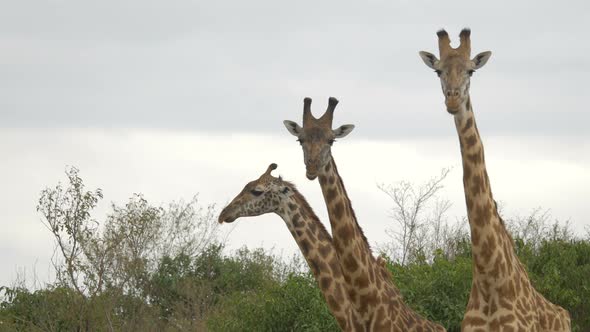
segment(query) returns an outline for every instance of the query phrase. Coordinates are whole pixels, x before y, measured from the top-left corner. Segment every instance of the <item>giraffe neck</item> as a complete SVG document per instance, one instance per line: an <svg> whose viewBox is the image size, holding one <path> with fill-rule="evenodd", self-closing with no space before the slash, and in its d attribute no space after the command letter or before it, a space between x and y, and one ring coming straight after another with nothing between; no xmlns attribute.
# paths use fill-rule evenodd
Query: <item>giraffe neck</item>
<svg viewBox="0 0 590 332"><path fill-rule="evenodd" d="M486 167L483 144L477 127L469 95L458 115L455 116L455 125L459 137L462 160L464 191L471 233L472 247L472 252L474 263L474 278L485 278L499 282L511 274L514 252L512 240L507 231L503 222L498 214L496 204L492 194L490 183Z"/></svg>
<svg viewBox="0 0 590 332"><path fill-rule="evenodd" d="M318 175L320 184L328 211L332 231L334 247L338 254L351 299L356 310L362 317L368 330L389 330L414 331L419 327L426 331L446 331L443 327L420 316L405 304L400 292L394 284L391 276L384 265L380 266L372 254L369 244L360 227L333 158Z"/></svg>
<svg viewBox="0 0 590 332"><path fill-rule="evenodd" d="M346 291L346 284L331 237L305 199L296 189L292 187L290 196L276 213L284 220L304 256L318 284L330 311L343 331L360 331L356 325L360 322Z"/></svg>
<svg viewBox="0 0 590 332"><path fill-rule="evenodd" d="M460 142L463 170L463 182L469 222L471 231L473 266L473 278L471 292L462 325L462 330L515 330L518 325L519 330L570 331L571 323L569 313L562 308L551 303L534 289L523 265L515 254L513 241L498 214L496 205L494 201L486 168L483 145L476 125L470 97L455 118L455 123ZM528 302L531 305L521 305Z"/></svg>
<svg viewBox="0 0 590 332"><path fill-rule="evenodd" d="M378 270L369 245L359 225L347 194L342 180L337 170L336 164L333 157L320 173L318 177L327 208L335 247L348 285L348 290L355 305L361 314L369 316L376 303L371 303L372 298L376 295Z"/></svg>

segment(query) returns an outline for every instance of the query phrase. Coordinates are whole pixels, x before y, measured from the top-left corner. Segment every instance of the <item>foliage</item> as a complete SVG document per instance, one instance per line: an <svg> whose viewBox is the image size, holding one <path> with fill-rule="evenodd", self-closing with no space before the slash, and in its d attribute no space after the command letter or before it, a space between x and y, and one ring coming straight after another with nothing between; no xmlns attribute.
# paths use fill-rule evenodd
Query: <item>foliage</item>
<svg viewBox="0 0 590 332"><path fill-rule="evenodd" d="M227 331L338 331L338 326L329 312L315 281L307 268L302 269L299 255L289 262L261 249L241 249L228 254L218 240L213 206L201 207L197 200L173 203L165 208L153 206L141 195L135 195L124 205L112 205L112 210L102 224L91 218L91 211L102 196L100 190L86 191L76 169L69 169L66 173L70 184L42 191L38 209L44 217L44 223L54 236L62 260L54 262L58 280L41 289L31 290L21 287L0 287L0 331L172 331L196 330ZM450 331L459 331L471 284L471 246L468 234L460 228L454 229L447 227L443 218L432 218L422 209L421 225L423 245L413 247L403 260L391 256L387 265L407 304L426 317L442 324ZM574 331L590 331L590 321L590 232L585 239L574 237L566 224L551 222L549 213L538 209L525 218L518 217L505 221L514 237L516 252L526 267L535 288L550 300L564 307L571 313Z"/></svg>
<svg viewBox="0 0 590 332"><path fill-rule="evenodd" d="M447 260L439 250L432 264L418 263L411 263L404 266L399 264L389 264L395 283L400 289L406 303L415 310L431 320L439 322L450 331L458 331L464 314L471 285L471 257L458 257L453 261Z"/></svg>
<svg viewBox="0 0 590 332"><path fill-rule="evenodd" d="M560 305L569 310L574 326L581 331L590 331L590 282L590 241L586 240L567 238L560 239L543 239L537 250L526 258L529 274L535 288L549 300ZM525 246L533 246L526 242Z"/></svg>
<svg viewBox="0 0 590 332"><path fill-rule="evenodd" d="M311 274L290 274L284 282L276 284L270 287L253 292L241 293L234 293L223 302L219 309L209 320L208 328L213 331L339 331L338 325L331 315Z"/></svg>
<svg viewBox="0 0 590 332"><path fill-rule="evenodd" d="M399 260L402 265L421 256L431 260L434 249L439 248L447 242L448 237L459 230L452 230L446 221L446 214L451 206L450 200L439 198L438 194L443 187L442 183L449 173L451 169L442 169L439 175L418 186L406 181L401 181L393 185L379 184L378 188L391 198L393 204L389 214L394 224L384 231L392 239L388 243L380 245L380 251L388 256Z"/></svg>
<svg viewBox="0 0 590 332"><path fill-rule="evenodd" d="M44 218L44 225L51 231L54 236L57 248L60 252L65 263L56 265L56 272L59 282L66 286L73 287L80 295L87 293L94 295L102 288L104 264L101 260L109 249L96 236L98 223L90 217L90 213L102 197L102 192L99 188L94 191L85 191L83 182L78 173L78 169L71 167L65 171L70 184L64 188L60 183L53 189L47 188L42 191L37 208Z"/></svg>
<svg viewBox="0 0 590 332"><path fill-rule="evenodd" d="M263 251L243 249L230 254L224 254L222 245L214 244L204 249L202 253L194 258L184 255L162 258L147 282L148 293L143 297L122 293L119 289L108 290L85 300L74 288L54 286L32 292L25 289L2 288L0 304L0 330L43 331L76 330L155 330L270 331L313 331L338 330L336 323L329 313L313 277L308 273L293 270L279 258ZM451 331L458 331L469 293L471 278L471 259L468 247L453 258L446 257L441 250L436 252L433 262L413 261L405 265L390 262L388 266L408 305L430 319L441 323ZM536 288L550 300L561 305L570 311L575 331L586 331L590 326L587 313L590 309L590 295L587 278L590 272L590 241L577 239L561 240L544 239L538 250L529 251L526 260L530 276Z"/></svg>

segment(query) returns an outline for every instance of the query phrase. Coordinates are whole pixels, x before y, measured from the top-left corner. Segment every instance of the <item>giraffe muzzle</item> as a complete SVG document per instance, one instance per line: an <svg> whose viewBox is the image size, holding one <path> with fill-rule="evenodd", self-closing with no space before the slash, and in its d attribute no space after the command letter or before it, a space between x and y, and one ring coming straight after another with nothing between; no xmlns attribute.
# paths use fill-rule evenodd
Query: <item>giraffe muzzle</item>
<svg viewBox="0 0 590 332"><path fill-rule="evenodd" d="M449 97L445 99L445 103L447 108L447 111L451 114L456 114L459 110L460 107L462 103L462 98L460 97Z"/></svg>
<svg viewBox="0 0 590 332"><path fill-rule="evenodd" d="M234 216L229 215L226 211L227 210L223 210L219 216L218 221L218 223L222 224L225 223L230 223L234 222L237 218Z"/></svg>
<svg viewBox="0 0 590 332"><path fill-rule="evenodd" d="M318 176L318 172L317 161L315 160L310 159L305 163L306 165L306 176L309 180L313 180Z"/></svg>

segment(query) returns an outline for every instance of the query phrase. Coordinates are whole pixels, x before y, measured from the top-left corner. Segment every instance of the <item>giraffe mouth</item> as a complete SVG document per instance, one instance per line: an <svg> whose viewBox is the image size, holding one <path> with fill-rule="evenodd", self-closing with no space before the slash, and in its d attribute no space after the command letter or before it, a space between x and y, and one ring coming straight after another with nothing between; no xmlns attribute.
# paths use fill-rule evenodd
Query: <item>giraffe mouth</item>
<svg viewBox="0 0 590 332"><path fill-rule="evenodd" d="M232 216L224 215L223 210L218 219L218 223L222 224L225 223L233 223L237 218Z"/></svg>
<svg viewBox="0 0 590 332"><path fill-rule="evenodd" d="M450 98L446 98L445 103L447 110L450 114L456 114L461 106L462 102L462 98L460 97L452 97Z"/></svg>
<svg viewBox="0 0 590 332"><path fill-rule="evenodd" d="M308 172L306 172L306 177L310 180L314 180L316 179L318 175L316 174L312 174Z"/></svg>

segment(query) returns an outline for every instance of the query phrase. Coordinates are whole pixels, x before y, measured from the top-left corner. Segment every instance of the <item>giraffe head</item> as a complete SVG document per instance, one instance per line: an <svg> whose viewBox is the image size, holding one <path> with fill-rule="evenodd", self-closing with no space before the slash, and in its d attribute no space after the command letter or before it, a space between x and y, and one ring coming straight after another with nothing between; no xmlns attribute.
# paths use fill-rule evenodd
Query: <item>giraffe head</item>
<svg viewBox="0 0 590 332"><path fill-rule="evenodd" d="M271 175L272 170L276 169L277 165L273 163L269 165L265 173L255 180L248 183L244 188L222 211L218 220L219 223L230 223L241 217L256 216L268 213L277 212L283 200L291 194L292 190L292 185L278 177L278 178Z"/></svg>
<svg viewBox="0 0 590 332"><path fill-rule="evenodd" d="M463 29L460 34L460 46L456 48L451 47L448 33L444 29L437 32L439 44L439 49L440 59L431 53L423 51L419 52L420 56L426 65L434 70L440 78L446 106L449 113L455 115L461 110L461 106L466 103L469 92L470 79L473 73L478 69L484 66L489 59L491 55L490 51L480 53L471 59L470 29Z"/></svg>
<svg viewBox="0 0 590 332"><path fill-rule="evenodd" d="M328 107L325 113L319 118L315 118L311 112L311 98L304 98L303 127L292 121L285 120L284 124L289 132L293 135L297 137L299 142L303 149L304 157L304 162L306 166L306 177L311 180L315 179L318 175L330 161L331 157L331 147L337 138L341 138L346 136L354 129L354 125L350 124L340 126L336 129L332 129L333 113L338 103L336 98L330 96Z"/></svg>

